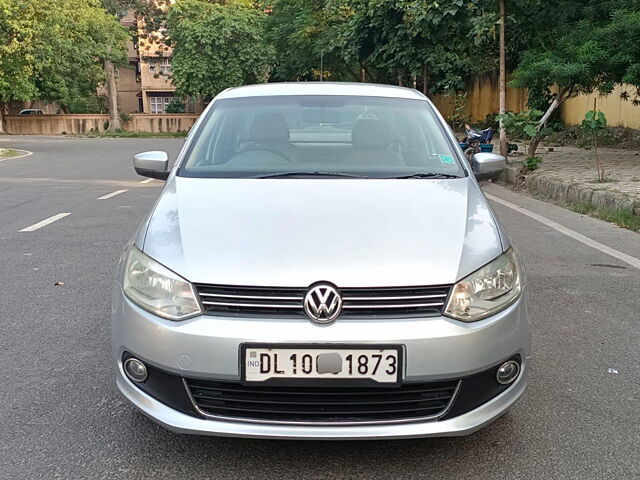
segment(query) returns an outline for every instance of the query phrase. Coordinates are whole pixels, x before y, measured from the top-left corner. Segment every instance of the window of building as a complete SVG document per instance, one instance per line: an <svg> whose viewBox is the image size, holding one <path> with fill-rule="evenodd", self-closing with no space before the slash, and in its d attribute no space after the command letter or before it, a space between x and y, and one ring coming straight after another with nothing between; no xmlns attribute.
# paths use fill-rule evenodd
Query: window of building
<svg viewBox="0 0 640 480"><path fill-rule="evenodd" d="M167 74L171 72L171 59L169 58L162 58L160 68L160 72L163 73Z"/></svg>
<svg viewBox="0 0 640 480"><path fill-rule="evenodd" d="M150 106L150 110L152 114L162 114L166 113L166 108L169 103L176 98L173 92L149 92Z"/></svg>

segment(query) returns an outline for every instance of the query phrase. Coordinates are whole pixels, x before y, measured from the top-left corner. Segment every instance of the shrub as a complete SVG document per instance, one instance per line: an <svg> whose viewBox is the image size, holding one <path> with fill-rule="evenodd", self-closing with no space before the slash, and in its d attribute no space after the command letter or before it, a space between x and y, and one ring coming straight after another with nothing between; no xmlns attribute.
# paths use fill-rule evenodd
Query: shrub
<svg viewBox="0 0 640 480"><path fill-rule="evenodd" d="M538 169L539 168L539 164L542 163L542 158L538 156L534 156L532 157L528 157L524 160L523 164L527 171L533 171Z"/></svg>
<svg viewBox="0 0 640 480"><path fill-rule="evenodd" d="M605 171L598 152L598 138L606 131L607 125L607 120L605 114L598 110L589 110L586 114L581 126L582 131L591 138L591 140L594 152L598 177L597 178L598 183L607 181Z"/></svg>
<svg viewBox="0 0 640 480"><path fill-rule="evenodd" d="M173 98L167 106L166 109L166 113L170 113L174 114L181 113L185 113L186 109L186 107L185 103L181 100L177 98Z"/></svg>

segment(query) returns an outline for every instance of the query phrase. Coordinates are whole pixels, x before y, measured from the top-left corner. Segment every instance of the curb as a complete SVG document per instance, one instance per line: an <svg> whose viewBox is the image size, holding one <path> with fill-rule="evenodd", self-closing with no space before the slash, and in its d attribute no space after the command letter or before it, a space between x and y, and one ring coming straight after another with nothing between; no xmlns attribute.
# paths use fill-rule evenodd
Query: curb
<svg viewBox="0 0 640 480"><path fill-rule="evenodd" d="M598 189L578 183L564 181L536 174L523 174L523 169L521 163L509 163L501 175L499 180L518 189L524 189L542 196L559 202L566 205L580 206L590 206L598 209L612 212L629 211L635 216L640 216L640 200L624 194Z"/></svg>

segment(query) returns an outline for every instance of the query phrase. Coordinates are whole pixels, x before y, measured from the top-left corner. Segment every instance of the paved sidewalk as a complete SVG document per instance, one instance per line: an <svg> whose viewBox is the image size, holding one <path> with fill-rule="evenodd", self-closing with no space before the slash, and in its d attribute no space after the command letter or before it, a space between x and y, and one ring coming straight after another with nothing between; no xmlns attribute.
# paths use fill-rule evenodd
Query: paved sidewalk
<svg viewBox="0 0 640 480"><path fill-rule="evenodd" d="M620 193L634 198L640 201L640 152L635 150L628 150L609 148L599 148L600 157L603 162L606 175L613 181L602 183L598 183L593 180L597 177L595 159L593 151L572 146L552 147L554 152L548 152L547 146L541 146L537 153L544 159L539 169L527 175L532 178L539 177L546 177L587 187L595 191L600 190L616 193ZM521 161L524 156L511 156L510 160ZM520 151L525 150L521 146Z"/></svg>

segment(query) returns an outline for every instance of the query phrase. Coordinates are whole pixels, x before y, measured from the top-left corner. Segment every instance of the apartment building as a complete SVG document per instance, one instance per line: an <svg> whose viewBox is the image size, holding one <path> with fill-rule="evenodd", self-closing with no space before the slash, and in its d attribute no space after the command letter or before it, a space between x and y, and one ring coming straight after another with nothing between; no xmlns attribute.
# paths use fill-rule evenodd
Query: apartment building
<svg viewBox="0 0 640 480"><path fill-rule="evenodd" d="M124 113L138 113L163 114L171 101L178 98L175 93L176 89L170 79L173 50L162 42L163 32L154 32L149 35L143 34L141 20L135 18L134 13L130 11L121 17L120 22L125 26L137 28L139 33L136 39L128 42L128 67L119 67L117 81L119 108ZM186 103L186 111L192 113L201 113L204 107L201 101L197 102L188 99Z"/></svg>

